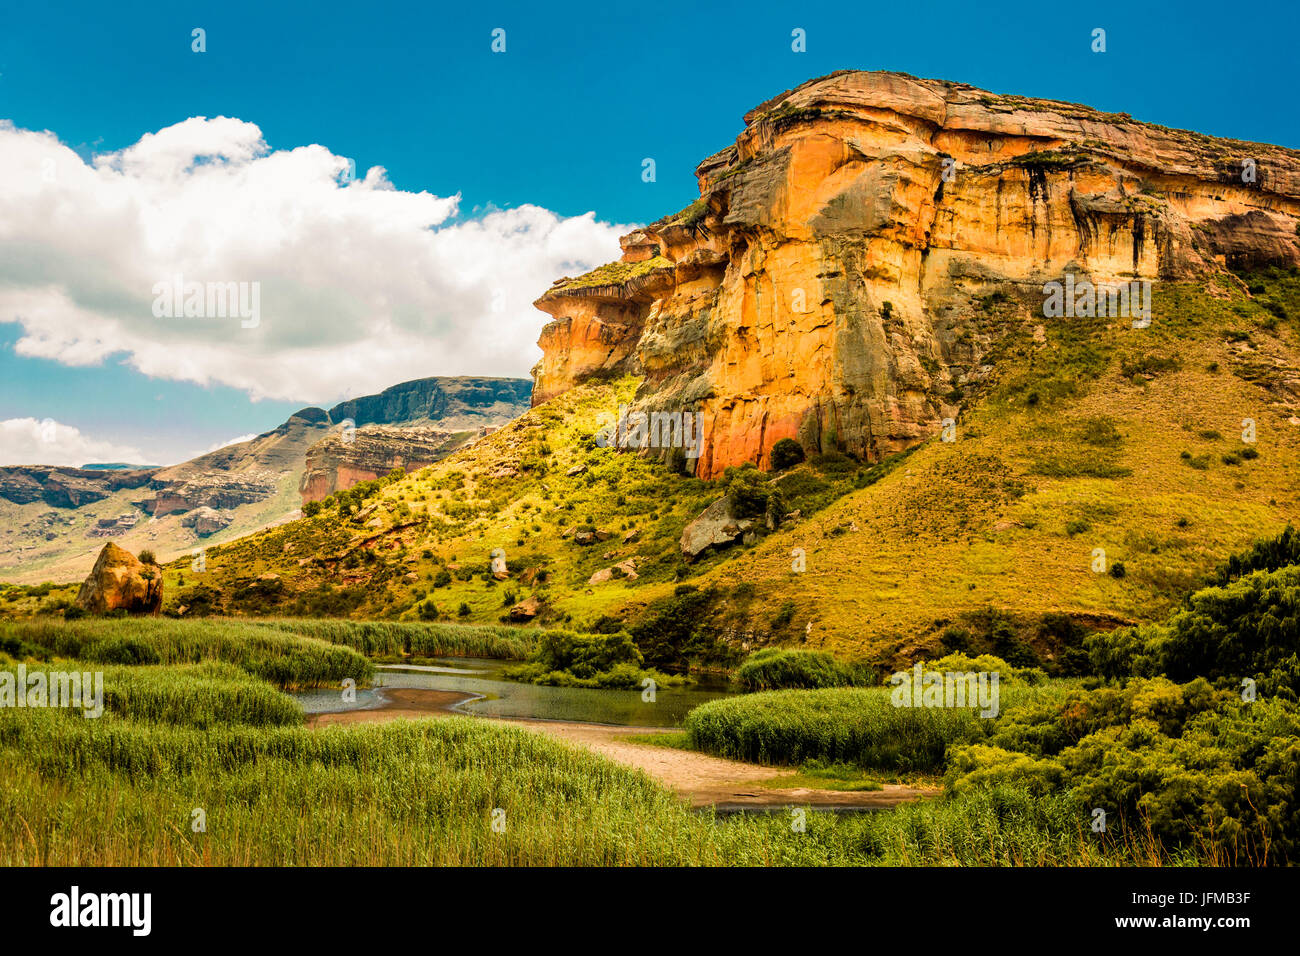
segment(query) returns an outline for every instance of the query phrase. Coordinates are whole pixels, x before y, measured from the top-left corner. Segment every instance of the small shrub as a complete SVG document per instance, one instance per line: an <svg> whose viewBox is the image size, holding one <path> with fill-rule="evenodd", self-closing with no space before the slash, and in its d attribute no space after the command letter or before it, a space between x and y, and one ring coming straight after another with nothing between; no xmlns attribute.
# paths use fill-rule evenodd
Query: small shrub
<svg viewBox="0 0 1300 956"><path fill-rule="evenodd" d="M797 609L795 603L790 600L786 600L781 606L770 622L773 630L779 630L785 627L792 621Z"/></svg>

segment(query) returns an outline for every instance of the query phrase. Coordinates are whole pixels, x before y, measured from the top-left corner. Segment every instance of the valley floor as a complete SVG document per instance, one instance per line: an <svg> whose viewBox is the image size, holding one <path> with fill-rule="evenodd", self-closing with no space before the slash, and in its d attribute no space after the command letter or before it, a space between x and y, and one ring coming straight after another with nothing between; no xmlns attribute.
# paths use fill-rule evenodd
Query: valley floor
<svg viewBox="0 0 1300 956"><path fill-rule="evenodd" d="M568 721L520 719L503 721L579 746L625 766L644 772L697 807L711 806L725 810L803 806L819 808L865 810L893 808L900 803L938 794L938 789L886 784L880 790L847 791L780 785L783 780L793 780L798 776L789 769L725 759L691 751L647 743L636 739L651 734L667 734L675 731ZM453 716L451 708L474 695L455 692L407 688L385 690L386 705L378 708L312 715L307 726L382 722L432 716ZM472 720L492 719L468 717Z"/></svg>

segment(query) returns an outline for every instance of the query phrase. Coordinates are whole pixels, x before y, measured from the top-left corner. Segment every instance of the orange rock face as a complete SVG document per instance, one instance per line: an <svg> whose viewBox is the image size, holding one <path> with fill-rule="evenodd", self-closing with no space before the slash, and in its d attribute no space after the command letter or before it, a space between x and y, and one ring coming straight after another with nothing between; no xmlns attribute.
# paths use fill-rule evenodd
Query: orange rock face
<svg viewBox="0 0 1300 956"><path fill-rule="evenodd" d="M157 614L161 606L163 593L163 583L161 569L155 565L146 565L111 541L103 547L90 574L80 587L76 600L78 606L93 613L123 610L133 614Z"/></svg>
<svg viewBox="0 0 1300 956"><path fill-rule="evenodd" d="M648 412L699 411L705 423L703 452L683 465L705 479L746 460L767 468L772 445L789 436L811 453L840 449L873 461L937 433L944 418L955 417L962 392L988 376L988 352L1002 333L981 319L981 301L996 291L1011 295L1043 315L1044 284L1070 273L1099 285L1185 278L1230 267L1300 263L1300 152L1156 127L1071 104L990 94L968 86L884 73L846 72L815 80L757 107L737 141L697 167L701 198L685 210L624 238L622 259L577 279L559 280L536 304L554 318L541 333L533 401L536 405L593 376L626 372L645 376L635 407Z"/></svg>

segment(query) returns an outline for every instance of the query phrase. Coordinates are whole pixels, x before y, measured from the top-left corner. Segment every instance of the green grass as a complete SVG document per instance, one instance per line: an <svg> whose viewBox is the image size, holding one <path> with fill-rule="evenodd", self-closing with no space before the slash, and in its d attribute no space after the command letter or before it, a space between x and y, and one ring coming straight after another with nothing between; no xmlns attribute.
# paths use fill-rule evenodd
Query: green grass
<svg viewBox="0 0 1300 956"><path fill-rule="evenodd" d="M1025 794L975 795L956 804L930 803L890 813L845 817L809 813L806 832L795 832L786 813L727 818L694 812L643 774L525 730L460 717L325 729L234 726L205 730L106 717L98 722L39 710L0 714L0 759L8 770L0 781L0 865L792 865L1074 863L1117 862L1122 853L1081 836L1079 817L1064 800L1031 800ZM206 832L194 832L191 823L196 807L206 814ZM504 832L493 831L493 810L503 811Z"/></svg>
<svg viewBox="0 0 1300 956"><path fill-rule="evenodd" d="M309 687L339 684L345 677L364 682L373 674L373 664L353 649L247 622L104 618L73 621L41 620L0 623L0 641L10 639L41 648L55 656L102 664L135 665L168 665L224 662L281 687Z"/></svg>
<svg viewBox="0 0 1300 956"><path fill-rule="evenodd" d="M682 750L692 750L688 733L681 731L674 731L666 733L646 733L625 735L622 739L630 743Z"/></svg>
<svg viewBox="0 0 1300 956"><path fill-rule="evenodd" d="M772 691L708 702L689 713L684 725L694 748L720 756L759 763L794 765L813 759L853 763L864 767L912 770L936 770L942 767L945 748L955 742L976 739L985 732L977 713L947 709L895 708L890 701L888 688Z"/></svg>
<svg viewBox="0 0 1300 956"><path fill-rule="evenodd" d="M391 658L455 656L523 660L535 649L539 630L501 625L475 625L444 622L357 621L345 619L305 619L277 619L257 624L353 648L369 657Z"/></svg>
<svg viewBox="0 0 1300 956"><path fill-rule="evenodd" d="M231 727L218 733L121 721L83 721L54 713L0 717L0 756L9 770L0 781L0 865L799 865L1077 865L1168 860L1090 835L1084 815L1067 796L1036 798L1010 788L980 791L959 801L926 802L885 813L850 816L807 814L806 832L795 832L786 813L719 818L690 810L644 775L525 730L457 718L326 729ZM195 808L206 814L206 833L192 831ZM493 810L503 811L504 833L492 830Z"/></svg>
<svg viewBox="0 0 1300 956"><path fill-rule="evenodd" d="M849 792L881 791L883 784L873 777L869 777L860 767L845 763L831 763L814 759L803 763L793 775L775 778L767 782L768 786L775 788L810 788Z"/></svg>
<svg viewBox="0 0 1300 956"><path fill-rule="evenodd" d="M895 707L890 700L890 688L838 688L834 689L772 691L710 701L688 713L684 726L692 748L724 757L760 763L795 766L812 760L894 771L938 772L943 768L946 749L953 744L977 741L991 733L997 720L982 718L975 709ZM1029 697L1058 692L1056 687L1033 688L1004 685L1000 689L1002 709Z"/></svg>
<svg viewBox="0 0 1300 956"><path fill-rule="evenodd" d="M883 813L847 816L808 813L805 832L798 832L785 812L723 817L696 811L644 774L539 733L464 716L307 729L290 700L241 665L219 659L214 649L234 658L230 624L165 621L150 622L50 623L23 631L40 646L100 651L122 626L137 626L177 663L105 666L106 711L98 720L61 710L4 708L0 721L0 865L644 865L1105 864L1179 861L1135 847L1101 842L1084 831L1086 819L1066 797L1039 799L1005 786ZM854 769L807 761L803 773L820 786L871 787L874 781ZM248 644L277 631L241 625L235 632ZM204 811L206 830L194 831L195 809ZM666 735L644 735L661 745L681 744Z"/></svg>
<svg viewBox="0 0 1300 956"><path fill-rule="evenodd" d="M568 279L555 285L547 293L552 295L608 286L619 286L646 275L658 269L669 269L674 267L673 261L661 256L656 256L643 261L631 263L619 261L608 263L578 277Z"/></svg>
<svg viewBox="0 0 1300 956"><path fill-rule="evenodd" d="M136 720L199 728L218 727L231 724L262 726L294 726L303 723L303 711L293 699L265 682L230 664L211 662L196 665L120 667L104 668L104 704L106 713Z"/></svg>
<svg viewBox="0 0 1300 956"><path fill-rule="evenodd" d="M878 676L873 669L860 665L846 664L838 661L829 653L785 648L765 648L750 655L734 674L734 680L747 690L808 689L879 684Z"/></svg>

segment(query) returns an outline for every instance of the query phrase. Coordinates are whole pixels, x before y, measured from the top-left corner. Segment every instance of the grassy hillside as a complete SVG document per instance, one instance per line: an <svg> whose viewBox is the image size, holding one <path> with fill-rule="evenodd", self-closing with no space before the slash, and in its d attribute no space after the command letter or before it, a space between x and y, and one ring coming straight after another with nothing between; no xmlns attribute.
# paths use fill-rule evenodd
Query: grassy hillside
<svg viewBox="0 0 1300 956"><path fill-rule="evenodd" d="M728 478L705 482L675 474L662 463L596 446L595 435L637 388L637 379L583 385L528 413L472 448L409 477L370 483L327 501L319 514L207 551L204 574L179 561L166 570L167 606L171 612L373 617L497 623L521 600L539 599L536 621L599 630L632 622L645 638L739 648L790 642L884 663L942 649L994 650L1063 666L1088 630L1157 618L1231 553L1300 516L1300 370L1296 369L1300 275L1272 271L1237 285L1224 275L1206 283L1157 285L1152 325L1135 331L1126 321L1079 318L1042 323L1038 297L994 297L983 303L988 327L1000 334L991 380L962 394L956 442L932 441L874 467L835 456L802 464L776 478L785 510L802 513L750 546L735 546L687 563L677 548L682 528L727 489ZM633 558L638 577L588 584L593 573ZM503 550L510 577L495 581L489 563L493 550ZM570 529L608 532L607 540L583 546ZM791 570L794 548L806 551L806 571ZM1246 418L1255 422L1256 442L1241 440ZM1093 571L1097 548L1105 551L1105 571Z"/></svg>

